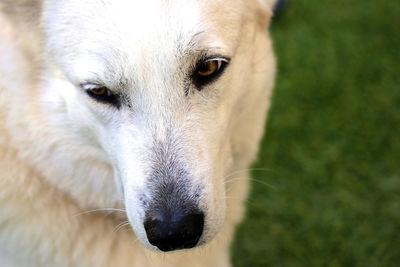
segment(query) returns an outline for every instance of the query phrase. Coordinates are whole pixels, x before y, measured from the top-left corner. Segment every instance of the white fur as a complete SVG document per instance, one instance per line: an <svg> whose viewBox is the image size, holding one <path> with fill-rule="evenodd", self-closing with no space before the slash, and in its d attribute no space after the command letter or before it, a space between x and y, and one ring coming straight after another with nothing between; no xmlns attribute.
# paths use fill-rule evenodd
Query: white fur
<svg viewBox="0 0 400 267"><path fill-rule="evenodd" d="M262 133L274 76L274 59L269 38L264 29L273 1L254 0L250 1L159 0L139 1L117 0L48 0L43 2L32 0L4 1L0 6L4 13L0 18L0 266L187 266L188 262L193 266L229 266L229 245L235 225L241 220L248 184L246 170L255 156ZM151 159L157 144L172 143L172 153L190 176L189 191L196 187L204 188L197 199L205 213L205 228L200 242L203 246L191 250L162 254L148 242L143 224L145 210L140 199L143 195L151 200L152 196L146 185L152 181L149 175L154 163ZM205 50L211 55L225 55L232 59L224 74L214 83L200 91L191 87L188 96L184 94L184 81L188 71L196 62L196 54ZM119 109L94 101L79 86L90 81L100 81L113 91L125 94L130 104ZM126 227L114 231L115 227L128 219L133 231ZM29 14L25 5L35 5L39 13ZM110 214L109 209L126 209L126 213L116 211Z"/></svg>

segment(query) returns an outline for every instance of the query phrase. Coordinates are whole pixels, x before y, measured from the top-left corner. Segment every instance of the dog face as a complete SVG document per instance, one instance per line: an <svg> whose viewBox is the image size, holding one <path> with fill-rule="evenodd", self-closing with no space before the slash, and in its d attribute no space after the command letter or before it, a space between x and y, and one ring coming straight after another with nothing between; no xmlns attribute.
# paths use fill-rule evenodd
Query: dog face
<svg viewBox="0 0 400 267"><path fill-rule="evenodd" d="M106 156L113 167L116 185L121 191L130 222L137 236L147 247L164 251L189 248L206 243L216 235L223 224L226 210L224 178L234 163L232 136L236 129L238 119L248 106L254 105L253 100L265 86L255 86L255 72L268 69L265 64L254 64L265 56L272 57L268 52L257 54L258 47L267 44L267 37L263 30L262 4L257 1L152 0L148 1L98 0L77 1L49 0L44 3L43 20L46 48L51 66L46 97L54 99L51 109L58 121L66 120L74 121L74 125L61 125L69 133L80 136L83 143L99 148Z"/></svg>

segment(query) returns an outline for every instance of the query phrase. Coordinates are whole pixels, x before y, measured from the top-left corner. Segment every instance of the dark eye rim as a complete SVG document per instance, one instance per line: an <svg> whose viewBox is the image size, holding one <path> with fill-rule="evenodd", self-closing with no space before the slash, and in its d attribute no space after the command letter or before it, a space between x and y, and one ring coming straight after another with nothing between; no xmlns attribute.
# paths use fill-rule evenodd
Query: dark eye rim
<svg viewBox="0 0 400 267"><path fill-rule="evenodd" d="M87 94L88 96L94 100L103 104L109 104L114 106L118 108L121 106L120 100L120 96L119 95L114 93L109 89L105 86L97 84L82 84L81 87ZM98 89L100 88L105 88L106 90L106 94L100 95L96 94L91 90Z"/></svg>
<svg viewBox="0 0 400 267"><path fill-rule="evenodd" d="M195 66L190 77L193 84L196 88L200 91L205 87L216 81L225 71L227 67L231 61L231 58L225 56L219 55L215 55L213 56L205 57L200 59ZM198 71L204 64L214 60L221 60L221 65L219 69L215 72L212 74L208 76L202 76L198 74Z"/></svg>

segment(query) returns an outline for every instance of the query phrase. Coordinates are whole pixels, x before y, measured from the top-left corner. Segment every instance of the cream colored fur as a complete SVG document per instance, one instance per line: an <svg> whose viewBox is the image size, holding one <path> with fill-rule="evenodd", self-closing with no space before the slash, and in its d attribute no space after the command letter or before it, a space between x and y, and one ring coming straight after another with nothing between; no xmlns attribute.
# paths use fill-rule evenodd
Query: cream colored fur
<svg viewBox="0 0 400 267"><path fill-rule="evenodd" d="M265 29L271 16L272 0L234 0L230 1L176 0L129 1L121 0L0 0L0 266L175 266L230 266L229 247L235 226L242 219L248 188L248 167L255 157L262 134L274 78L275 63L270 40ZM136 198L142 192L148 166L146 160L138 160L152 137L162 141L171 127L181 142L180 152L192 174L194 184L203 186L205 190L199 201L207 212L204 235L201 240L202 246L190 250L167 253L157 252L146 240L141 221L143 209ZM211 87L184 97L180 90L179 75L173 73L183 66L176 59L174 47L179 40L184 48L195 33L200 33L196 44L216 54L228 54L232 60L226 72ZM140 116L127 110L115 112L102 104L94 103L80 91L78 84L95 72L104 74L103 59L128 80L136 78L123 89L134 98L133 107L143 111ZM100 60L87 52L94 51L102 56ZM133 227L119 225L128 220ZM145 122L153 127L140 125ZM133 122L127 117L139 120Z"/></svg>

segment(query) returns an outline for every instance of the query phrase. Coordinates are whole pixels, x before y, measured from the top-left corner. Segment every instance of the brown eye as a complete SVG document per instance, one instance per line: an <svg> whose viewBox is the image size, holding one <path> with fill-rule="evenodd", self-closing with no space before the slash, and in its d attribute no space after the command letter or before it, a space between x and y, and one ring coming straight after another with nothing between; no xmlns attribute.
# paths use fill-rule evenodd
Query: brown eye
<svg viewBox="0 0 400 267"><path fill-rule="evenodd" d="M109 95L109 92L107 88L105 87L98 87L100 88L96 88L90 89L90 91L93 95L100 96L105 96Z"/></svg>
<svg viewBox="0 0 400 267"><path fill-rule="evenodd" d="M204 77L209 76L213 74L220 69L221 65L222 64L220 60L209 60L211 61L207 61L200 65L197 70L197 74Z"/></svg>
<svg viewBox="0 0 400 267"><path fill-rule="evenodd" d="M85 85L82 85L82 87L87 93L90 97L99 102L104 103L111 104L118 107L120 106L120 98L118 94L115 94L110 91L107 87L89 84Z"/></svg>
<svg viewBox="0 0 400 267"><path fill-rule="evenodd" d="M196 87L200 91L205 86L213 82L219 78L223 73L230 61L230 59L223 57L216 57L208 59L199 61L192 75L191 76L192 82Z"/></svg>

